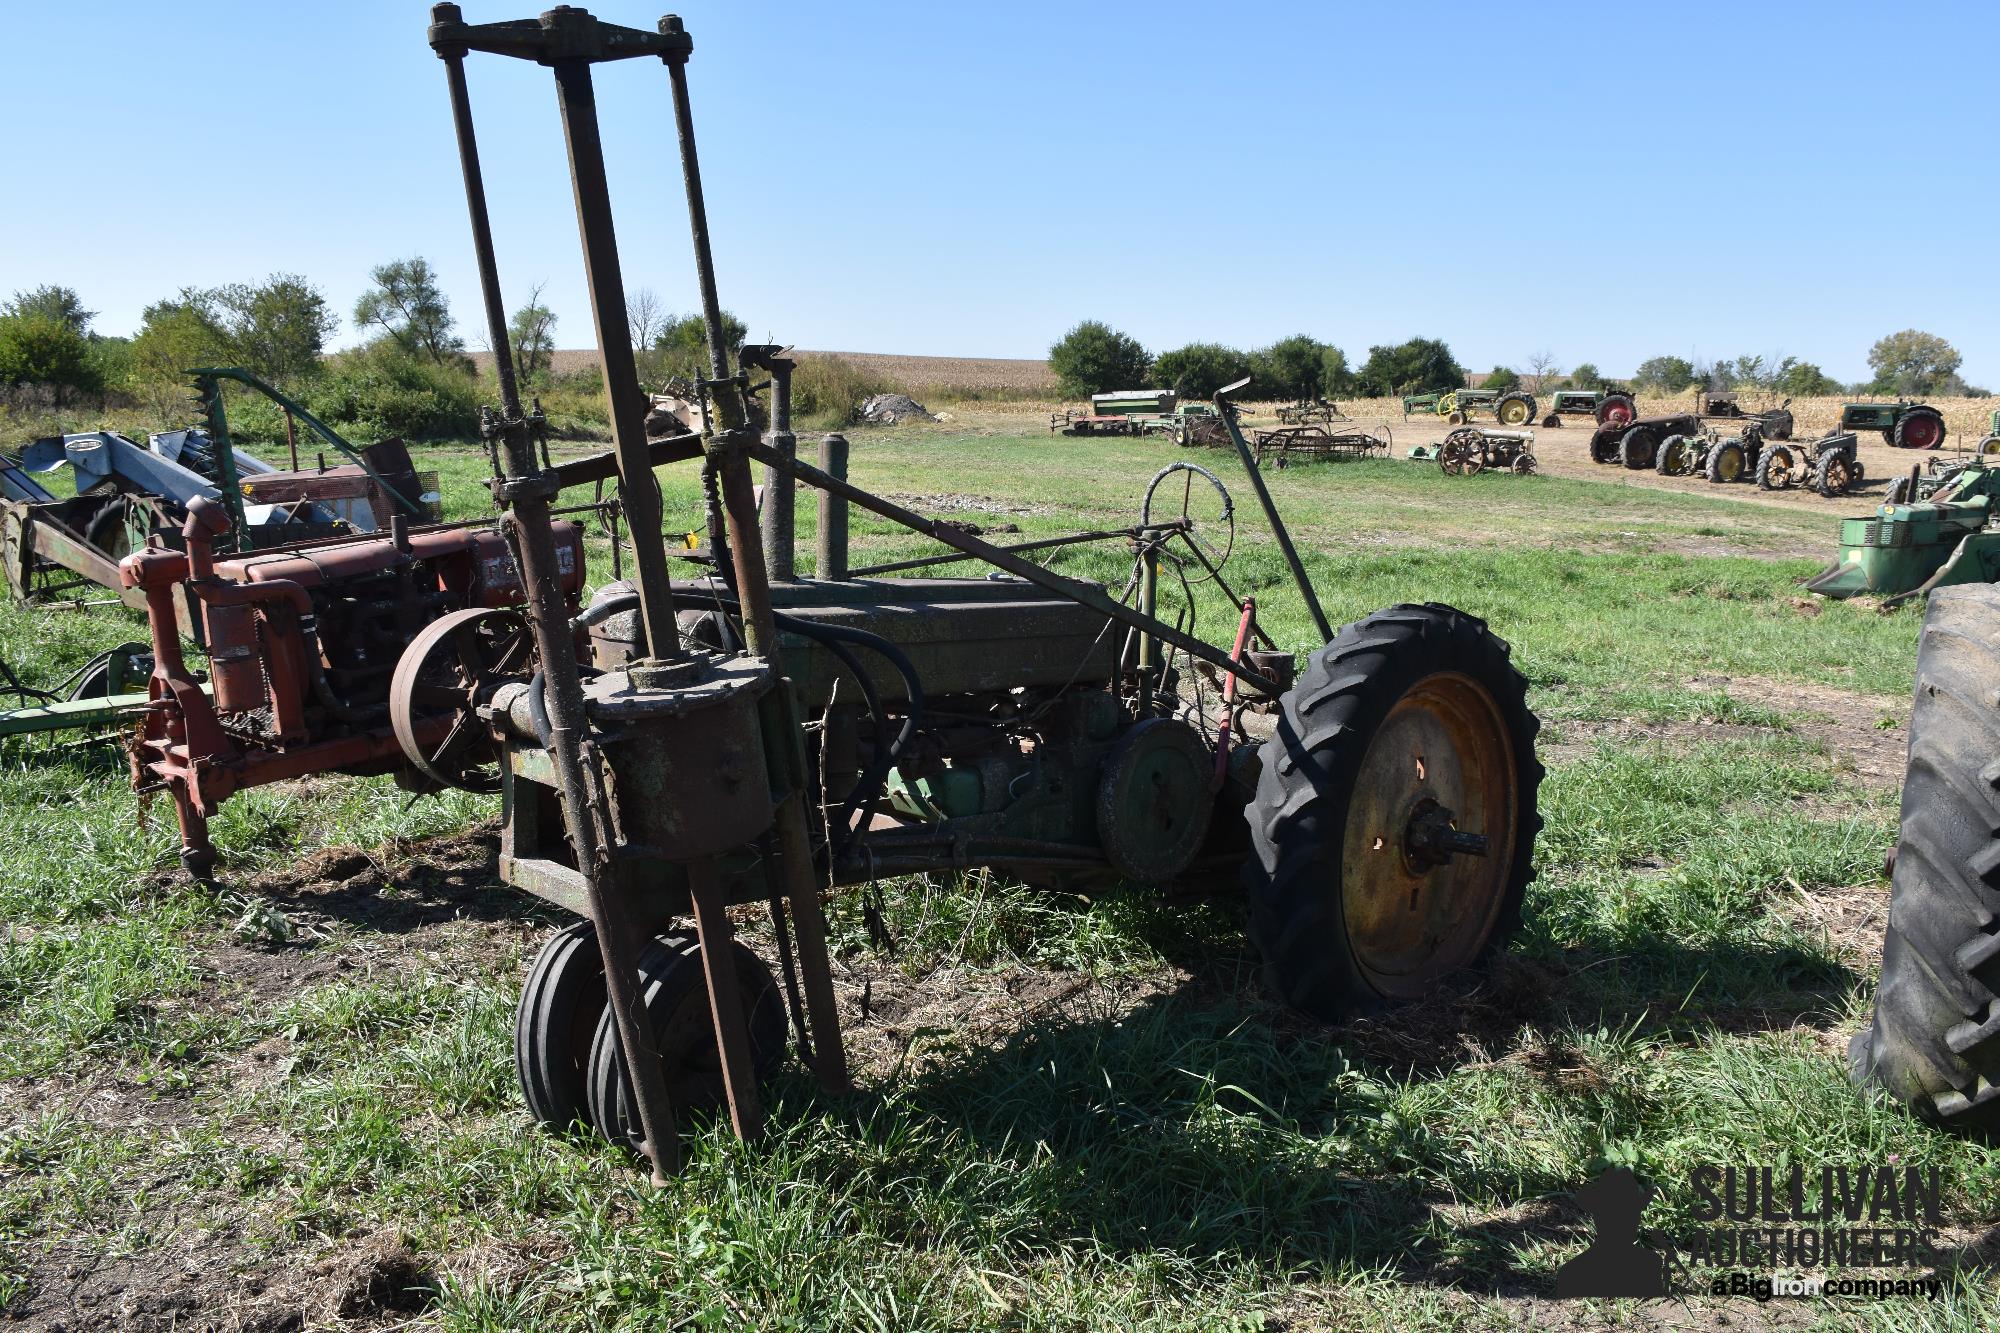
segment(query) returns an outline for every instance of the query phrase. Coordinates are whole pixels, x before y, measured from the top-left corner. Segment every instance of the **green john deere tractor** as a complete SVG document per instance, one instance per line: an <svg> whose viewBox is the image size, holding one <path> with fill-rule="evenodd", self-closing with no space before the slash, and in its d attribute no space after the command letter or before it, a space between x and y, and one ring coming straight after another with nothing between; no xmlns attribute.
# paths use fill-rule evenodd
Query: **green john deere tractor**
<svg viewBox="0 0 2000 1333"><path fill-rule="evenodd" d="M1543 428L1562 428L1564 415L1589 416L1600 426L1614 423L1628 424L1636 418L1636 409L1632 395L1617 391L1567 389L1554 391L1549 412L1541 421Z"/></svg>
<svg viewBox="0 0 2000 1333"><path fill-rule="evenodd" d="M1500 425L1512 428L1529 426L1536 420L1537 403L1532 395L1522 390L1500 391L1480 389L1461 389L1442 394L1435 409L1450 425L1463 425L1469 422L1478 411L1489 411Z"/></svg>
<svg viewBox="0 0 2000 1333"><path fill-rule="evenodd" d="M1936 449L1942 445L1947 433L1942 413L1934 407L1909 400L1899 400L1894 403L1845 403L1837 430L1880 433L1887 443L1899 448Z"/></svg>

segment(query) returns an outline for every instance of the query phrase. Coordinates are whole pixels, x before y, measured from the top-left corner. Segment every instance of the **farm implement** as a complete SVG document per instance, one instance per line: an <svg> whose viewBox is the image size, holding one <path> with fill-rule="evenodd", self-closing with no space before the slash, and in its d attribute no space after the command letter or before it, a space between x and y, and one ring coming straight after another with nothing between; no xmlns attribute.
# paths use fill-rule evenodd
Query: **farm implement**
<svg viewBox="0 0 2000 1333"><path fill-rule="evenodd" d="M121 730L145 713L151 700L145 687L154 663L146 644L128 643L98 654L60 683L46 688L24 683L4 661L0 661L0 698L12 698L18 705L0 711L0 744L17 738L83 731L82 743L118 739Z"/></svg>
<svg viewBox="0 0 2000 1333"><path fill-rule="evenodd" d="M1252 441L1254 457L1259 466L1272 466L1282 469L1295 463L1318 462L1340 457L1388 456L1394 439L1388 427L1372 430L1358 428L1337 432L1322 424L1286 426L1253 432Z"/></svg>
<svg viewBox="0 0 2000 1333"><path fill-rule="evenodd" d="M1276 415L1281 426L1326 425L1349 420L1340 410L1338 404L1319 397L1300 399L1294 403L1276 408Z"/></svg>
<svg viewBox="0 0 2000 1333"><path fill-rule="evenodd" d="M1440 444L1433 446L1415 446L1408 456L1414 460L1435 460L1446 475L1473 475L1489 469L1509 471L1517 475L1529 475L1536 470L1532 432L1462 427L1451 432Z"/></svg>
<svg viewBox="0 0 2000 1333"><path fill-rule="evenodd" d="M689 35L673 15L652 31L614 26L568 6L519 23L466 24L456 4L438 4L428 35L449 87L502 407L486 416L501 534L435 530L352 544L337 573L371 581L366 625L329 625L332 571L211 559L215 507L191 506L185 552L139 552L124 567L148 595L157 661L140 782L162 782L199 815L226 789L270 772L398 768L431 784L501 791L503 882L577 914L534 961L518 1013L516 1064L531 1113L558 1131L581 1122L647 1158L657 1179L679 1168L681 1117L716 1112L748 1139L763 1125L761 1086L792 1048L830 1094L850 1086L821 900L827 891L911 873L992 867L1034 883L1172 885L1241 877L1267 980L1282 1001L1323 1017L1422 995L1502 942L1518 921L1539 822L1535 721L1506 645L1476 619L1439 604L1398 605L1335 632L1239 427L1232 384L1214 399L1221 423L1317 634L1302 674L1224 578L1234 511L1214 474L1180 463L1156 477L1138 524L1112 534L1134 557L1122 592L1068 578L847 481L838 437L823 442L818 468L796 458L777 370L769 436L751 426L752 375L774 349L725 346L688 90ZM555 77L614 445L588 468L538 459L516 384L464 66L472 51L541 62ZM669 78L706 329L709 419L700 434L645 436L593 93L596 66L630 58L663 61ZM613 474L629 518L633 576L577 607L582 572L574 530L552 519L563 486ZM878 579L849 569L845 516L854 507L939 543L942 560L983 562L989 577ZM700 463L711 571L678 583L669 573L655 468ZM197 703L169 630L173 589L193 592L210 618L215 703ZM788 532L761 521L752 472L765 468L765 517L790 516L800 482L819 497L814 578L798 578ZM1233 620L1230 651L1194 633L1195 588L1210 586ZM736 939L729 907L769 909L776 967ZM1276 740L1256 743L1241 729L1246 708L1276 712ZM186 825L190 869L213 868L197 823Z"/></svg>
<svg viewBox="0 0 2000 1333"><path fill-rule="evenodd" d="M1086 412L1068 410L1050 415L1050 432L1072 436L1109 435L1139 435L1145 418L1166 417L1176 412L1179 396L1172 390L1139 390L1092 395L1090 409Z"/></svg>
<svg viewBox="0 0 2000 1333"><path fill-rule="evenodd" d="M1925 595L1937 587L2000 579L2000 529L1994 526L1995 499L2000 496L2000 457L1976 455L1927 474L1916 466L1891 489L1891 498L1870 515L1841 521L1841 557L1806 584L1809 589L1838 599L1863 594L1885 598L1885 606Z"/></svg>
<svg viewBox="0 0 2000 1333"><path fill-rule="evenodd" d="M0 564L13 599L24 604L80 601L102 588L136 609L144 609L143 597L119 581L118 560L155 540L174 545L194 499L219 506L229 522L222 550L248 550L385 527L392 514L423 521L437 518L436 478L416 471L404 446L395 439L357 450L308 411L248 372L229 367L192 370L202 422L194 428L152 434L144 446L115 432L101 431L40 439L27 446L18 464L0 458ZM223 382L232 380L270 398L286 412L293 468L284 472L233 446L220 392ZM299 470L296 429L299 422L348 462ZM60 497L36 478L67 466L74 494Z"/></svg>

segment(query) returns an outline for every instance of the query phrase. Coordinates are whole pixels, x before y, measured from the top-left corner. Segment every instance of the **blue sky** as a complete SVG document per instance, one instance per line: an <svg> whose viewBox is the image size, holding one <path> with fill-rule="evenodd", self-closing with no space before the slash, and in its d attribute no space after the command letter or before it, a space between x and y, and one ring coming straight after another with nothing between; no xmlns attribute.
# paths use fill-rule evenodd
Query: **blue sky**
<svg viewBox="0 0 2000 1333"><path fill-rule="evenodd" d="M978 356L1035 356L1077 319L1103 318L1159 350L1195 339L1254 345L1304 331L1363 355L1370 344L1437 335L1478 370L1542 350L1624 374L1649 354L1799 356L1854 380L1875 337L1912 325L1944 335L1964 352L1967 378L2000 389L1993 239L2000 201L1991 70L2000 6L1989 4L1111 4L744 4L683 0L696 48L691 75L724 303L759 335L809 348ZM376 262L421 253L439 268L470 344L482 326L441 67L423 42L428 6L396 0L295 4L121 2L8 7L9 203L0 212L0 293L48 281L76 286L107 332L131 331L144 305L179 288L301 272L346 315ZM469 65L508 301L545 281L564 347L591 341L551 76L524 63L475 56ZM637 61L597 71L626 280L685 310L695 302L664 70ZM600 17L650 28L662 6L599 0ZM541 5L465 2L472 22L528 17Z"/></svg>

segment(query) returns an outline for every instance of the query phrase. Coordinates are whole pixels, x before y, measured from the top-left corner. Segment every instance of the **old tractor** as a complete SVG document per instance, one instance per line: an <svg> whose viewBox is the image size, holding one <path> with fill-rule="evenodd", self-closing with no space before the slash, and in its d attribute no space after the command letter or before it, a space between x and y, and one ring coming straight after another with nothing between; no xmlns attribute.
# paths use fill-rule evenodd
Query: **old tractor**
<svg viewBox="0 0 2000 1333"><path fill-rule="evenodd" d="M1415 461L1436 461L1446 475L1472 475L1489 469L1506 470L1518 475L1528 475L1536 472L1532 432L1462 427L1452 431L1440 444L1414 446L1406 456Z"/></svg>
<svg viewBox="0 0 2000 1333"><path fill-rule="evenodd" d="M1569 415L1591 417L1598 425L1629 424L1636 416L1636 408L1630 395L1613 391L1567 389L1553 391L1549 413L1541 419L1541 426L1558 429L1563 426L1562 416Z"/></svg>
<svg viewBox="0 0 2000 1333"><path fill-rule="evenodd" d="M1790 410L1790 398L1786 399L1775 408L1747 411L1735 394L1713 394L1697 387L1695 413L1706 420L1729 422L1746 420L1758 422L1762 438L1780 441L1791 440L1795 427L1795 419Z"/></svg>
<svg viewBox="0 0 2000 1333"><path fill-rule="evenodd" d="M1667 438L1675 436L1692 437L1702 434L1701 420L1693 413L1675 413L1629 421L1606 421L1594 432L1588 448L1592 461L1602 464L1618 464L1634 471L1655 468L1660 446Z"/></svg>
<svg viewBox="0 0 2000 1333"><path fill-rule="evenodd" d="M1196 884L1240 875L1267 982L1282 1001L1323 1017L1423 996L1504 941L1518 921L1538 827L1537 723L1506 644L1476 618L1435 603L1397 605L1337 631L1328 621L1236 419L1237 383L1215 395L1225 430L1315 633L1302 673L1225 580L1232 508L1190 463L1169 465L1124 541L1134 561L1122 592L1070 578L848 481L843 440L825 439L817 467L798 459L782 348L725 346L686 76L693 41L674 15L652 30L618 27L566 6L522 22L471 24L449 3L434 6L428 38L447 79L502 407L487 416L506 558L472 567L518 573L518 611L478 591L448 613L396 548L380 573L435 608L388 673L325 679L326 655L388 640L320 627L304 654L288 666L305 712L269 717L267 736L235 704L268 687L251 655L228 683L231 751L279 751L318 717L363 730L372 757L384 712L405 764L432 782L500 791L504 811L499 868L504 883L577 914L532 964L519 1008L515 1058L529 1109L559 1131L581 1122L648 1158L657 1179L679 1167L681 1117L715 1112L747 1139L762 1126L762 1084L793 1047L828 1093L850 1086L822 910L826 893L913 873L988 867L1036 883ZM518 397L466 75L473 51L541 63L555 79L613 439L606 458L630 525L633 577L576 608L573 542L551 515L561 491L584 473L539 458ZM598 65L630 59L663 62L668 74L706 329L709 423L701 433L646 437L592 85ZM303 572L210 567L195 543L185 557L212 619L319 618ZM989 576L882 578L849 568L845 521L851 507L933 540L946 560L987 565ZM699 465L710 572L680 581L670 575L656 468ZM170 719L203 716L166 670L148 770L174 781L192 741ZM791 522L799 483L818 493L813 576L797 573ZM1209 587L1235 630L1227 650L1192 632L1193 587ZM730 908L769 909L775 967L736 938ZM180 577L179 552L135 555L125 568L151 588ZM1273 711L1276 735L1259 744L1242 731L1249 707ZM769 433L752 426L751 397L769 385Z"/></svg>
<svg viewBox="0 0 2000 1333"><path fill-rule="evenodd" d="M1430 393L1402 396L1400 401L1403 416L1406 421L1413 415L1438 416L1438 405L1444 394L1434 392Z"/></svg>
<svg viewBox="0 0 2000 1333"><path fill-rule="evenodd" d="M1754 467L1756 481L1760 490L1781 490L1810 484L1822 497L1833 498L1842 495L1865 479L1865 465L1858 456L1856 436L1850 432L1836 432L1819 439L1805 442L1761 441Z"/></svg>
<svg viewBox="0 0 2000 1333"><path fill-rule="evenodd" d="M1742 436L1722 437L1711 427L1692 434L1670 434L1662 440L1655 456L1654 469L1659 475L1672 477L1702 475L1712 483L1720 484L1738 481L1749 471L1751 454Z"/></svg>
<svg viewBox="0 0 2000 1333"><path fill-rule="evenodd" d="M1934 407L1910 400L1899 400L1894 403L1844 403L1837 431L1879 433L1886 442L1896 447L1935 450L1943 444L1947 433L1942 413Z"/></svg>
<svg viewBox="0 0 2000 1333"><path fill-rule="evenodd" d="M1479 411L1488 411L1501 426L1512 428L1531 425L1537 417L1537 406L1534 397L1524 390L1497 391L1481 389L1460 389L1441 395L1435 411L1451 425L1468 424Z"/></svg>

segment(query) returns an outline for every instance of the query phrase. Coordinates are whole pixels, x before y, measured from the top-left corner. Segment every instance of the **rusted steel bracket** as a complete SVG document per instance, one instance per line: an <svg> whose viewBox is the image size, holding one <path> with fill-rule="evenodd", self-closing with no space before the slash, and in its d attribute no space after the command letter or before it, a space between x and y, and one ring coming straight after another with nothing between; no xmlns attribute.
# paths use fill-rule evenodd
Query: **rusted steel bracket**
<svg viewBox="0 0 2000 1333"><path fill-rule="evenodd" d="M604 22L579 9L560 4L535 19L475 24L464 23L458 4L434 4L427 40L440 57L476 51L532 60L550 66L567 61L601 63L647 56L685 61L692 49L691 39L673 18L675 31L666 31L666 19L659 30L650 32Z"/></svg>

